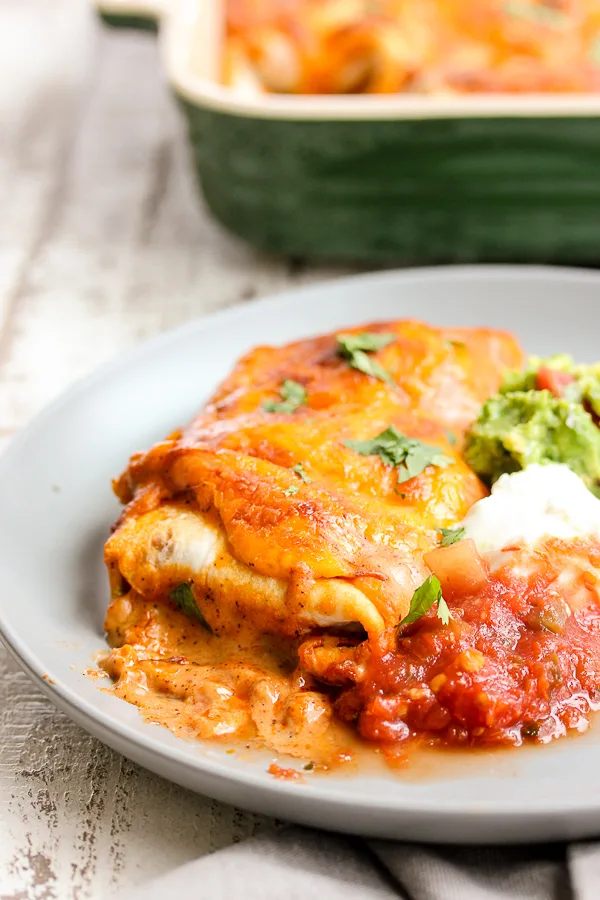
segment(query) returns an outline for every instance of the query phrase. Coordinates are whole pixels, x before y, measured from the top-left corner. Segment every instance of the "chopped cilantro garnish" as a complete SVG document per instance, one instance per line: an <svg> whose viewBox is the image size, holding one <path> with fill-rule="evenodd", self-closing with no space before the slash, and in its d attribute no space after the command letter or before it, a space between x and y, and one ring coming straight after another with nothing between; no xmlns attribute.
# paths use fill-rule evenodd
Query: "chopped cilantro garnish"
<svg viewBox="0 0 600 900"><path fill-rule="evenodd" d="M344 444L364 456L378 455L386 465L399 468L397 483L402 483L420 474L427 466L432 465L439 467L446 467L454 461L443 454L440 448L428 445L416 439L412 439L400 433L392 424L372 440L358 441L345 441Z"/></svg>
<svg viewBox="0 0 600 900"><path fill-rule="evenodd" d="M311 479L307 475L304 469L303 463L301 461L289 469L295 474L305 483L311 483ZM287 496L293 496L298 493L300 486L296 484L292 484L283 492Z"/></svg>
<svg viewBox="0 0 600 900"><path fill-rule="evenodd" d="M213 630L207 621L204 615L198 606L191 587L189 583L185 582L176 587L169 595L172 600L180 611L192 618L195 618L209 633L214 634Z"/></svg>
<svg viewBox="0 0 600 900"><path fill-rule="evenodd" d="M455 528L442 528L436 529L441 536L441 546L446 547L451 545L454 543L463 539L465 535L465 528L460 526Z"/></svg>
<svg viewBox="0 0 600 900"><path fill-rule="evenodd" d="M366 374L393 385L393 380L389 374L378 362L366 355L382 349L395 340L395 335L391 333L377 333L366 332L358 334L337 334L338 353L350 366Z"/></svg>
<svg viewBox="0 0 600 900"><path fill-rule="evenodd" d="M283 383L280 389L281 402L271 401L267 401L264 405L264 410L271 413L292 413L301 406L306 404L307 394L305 387L299 383L290 379L286 379Z"/></svg>
<svg viewBox="0 0 600 900"><path fill-rule="evenodd" d="M449 609L442 595L441 585L439 579L434 575L430 575L420 587L416 589L413 595L408 613L398 624L400 626L415 622L427 613L436 602L438 606L437 615L445 626L447 625L451 617Z"/></svg>
<svg viewBox="0 0 600 900"><path fill-rule="evenodd" d="M443 625L448 625L452 615L444 598L441 595L438 601L437 616L441 621Z"/></svg>
<svg viewBox="0 0 600 900"><path fill-rule="evenodd" d="M291 466L291 471L293 472L301 478L303 482L307 483L311 483L311 479L307 475L304 469L303 463L299 461L299 463L292 467Z"/></svg>

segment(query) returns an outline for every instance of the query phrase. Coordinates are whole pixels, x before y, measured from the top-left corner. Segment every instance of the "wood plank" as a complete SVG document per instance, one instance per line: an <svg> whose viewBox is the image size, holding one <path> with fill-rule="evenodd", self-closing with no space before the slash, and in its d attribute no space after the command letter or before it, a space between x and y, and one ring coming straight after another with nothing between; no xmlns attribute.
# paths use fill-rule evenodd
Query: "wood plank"
<svg viewBox="0 0 600 900"><path fill-rule="evenodd" d="M0 355L0 376L6 384L0 400L0 429L13 430L71 381L133 342L192 317L296 283L332 276L335 270L307 270L284 261L262 257L221 230L205 213L192 180L178 113L158 73L153 43L146 36L102 34L94 85L51 218L51 227L40 242L28 271L29 282L9 328L10 351Z"/></svg>
<svg viewBox="0 0 600 900"><path fill-rule="evenodd" d="M92 36L92 22L88 10L76 0L56 0L51 5L37 0L24 0L24 2L4 5L0 11L0 58L3 76L0 80L0 195L2 206L0 221L0 323L19 298L30 261L50 222L53 200L60 189L61 175L83 98L86 72L85 49Z"/></svg>

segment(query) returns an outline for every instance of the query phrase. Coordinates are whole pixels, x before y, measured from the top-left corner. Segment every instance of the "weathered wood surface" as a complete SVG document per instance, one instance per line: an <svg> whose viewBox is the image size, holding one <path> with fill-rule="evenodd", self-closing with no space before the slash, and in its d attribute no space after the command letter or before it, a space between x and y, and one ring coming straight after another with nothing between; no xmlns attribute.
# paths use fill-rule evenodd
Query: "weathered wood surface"
<svg viewBox="0 0 600 900"><path fill-rule="evenodd" d="M66 385L132 343L185 320L296 283L329 276L331 272L263 258L222 232L197 202L180 121L161 78L153 40L149 36L104 32L83 0L0 0L0 442L4 442ZM44 700L21 671L0 648L0 900L101 898L253 832L260 819L195 795L147 773L92 739Z"/></svg>

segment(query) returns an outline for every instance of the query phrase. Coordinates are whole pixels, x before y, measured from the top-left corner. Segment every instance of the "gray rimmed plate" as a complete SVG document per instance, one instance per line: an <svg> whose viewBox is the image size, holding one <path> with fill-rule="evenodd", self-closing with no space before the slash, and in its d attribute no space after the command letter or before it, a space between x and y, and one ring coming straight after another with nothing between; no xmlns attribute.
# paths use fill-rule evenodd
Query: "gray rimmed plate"
<svg viewBox="0 0 600 900"><path fill-rule="evenodd" d="M303 783L278 781L266 772L271 757L264 753L227 754L224 747L182 741L163 728L144 723L136 708L99 689L101 683L84 674L104 645L102 625L108 594L101 547L119 508L110 491L110 478L122 469L131 451L144 447L190 417L242 352L259 343L279 343L360 322L413 316L437 324L497 326L515 331L529 351L544 354L565 350L585 362L597 358L600 323L600 275L560 269L480 267L393 272L355 277L295 291L193 322L140 346L70 389L21 433L0 460L0 634L10 650L43 691L59 707L100 740L161 775L200 792L243 807L322 827L386 837L451 842L499 842L582 837L600 831L600 720L585 735L560 740L548 746L489 753L455 753L430 756L424 775L397 772L363 762L353 774L306 777Z"/></svg>

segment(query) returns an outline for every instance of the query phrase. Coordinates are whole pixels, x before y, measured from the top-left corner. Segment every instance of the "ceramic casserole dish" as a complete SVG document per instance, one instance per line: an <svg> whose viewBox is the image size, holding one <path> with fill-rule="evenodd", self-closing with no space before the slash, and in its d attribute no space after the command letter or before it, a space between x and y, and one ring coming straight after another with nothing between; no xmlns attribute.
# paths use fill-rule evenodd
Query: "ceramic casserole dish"
<svg viewBox="0 0 600 900"><path fill-rule="evenodd" d="M106 23L157 29L167 78L187 118L194 163L204 196L214 215L229 229L265 250L301 257L368 262L546 261L591 264L600 262L600 95L379 95L307 96L266 94L246 95L219 82L219 59L224 36L224 14L219 0L99 0L99 10Z"/></svg>

